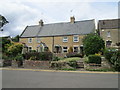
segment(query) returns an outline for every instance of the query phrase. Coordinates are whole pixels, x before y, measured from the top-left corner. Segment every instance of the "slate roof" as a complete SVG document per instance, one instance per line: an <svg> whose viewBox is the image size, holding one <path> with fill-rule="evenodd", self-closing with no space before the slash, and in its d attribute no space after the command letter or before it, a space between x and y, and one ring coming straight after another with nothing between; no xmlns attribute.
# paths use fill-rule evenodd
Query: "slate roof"
<svg viewBox="0 0 120 90"><path fill-rule="evenodd" d="M120 19L110 19L108 20L99 20L98 25L98 29L116 29L120 28Z"/></svg>
<svg viewBox="0 0 120 90"><path fill-rule="evenodd" d="M95 25L94 20L87 20L83 21L76 21L75 23L65 22L67 23L62 23L46 24L42 25L44 26L37 25L31 26L27 26L21 35L21 37L38 37L51 36L55 36L68 35L72 35L87 34L93 32L95 29Z"/></svg>

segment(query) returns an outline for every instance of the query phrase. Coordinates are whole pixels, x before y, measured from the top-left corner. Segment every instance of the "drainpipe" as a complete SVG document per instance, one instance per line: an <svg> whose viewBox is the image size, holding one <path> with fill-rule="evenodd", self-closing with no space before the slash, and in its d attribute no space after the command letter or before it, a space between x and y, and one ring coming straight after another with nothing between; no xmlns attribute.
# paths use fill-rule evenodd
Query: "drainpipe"
<svg viewBox="0 0 120 90"><path fill-rule="evenodd" d="M52 52L54 52L54 35L53 37L53 41L52 48Z"/></svg>

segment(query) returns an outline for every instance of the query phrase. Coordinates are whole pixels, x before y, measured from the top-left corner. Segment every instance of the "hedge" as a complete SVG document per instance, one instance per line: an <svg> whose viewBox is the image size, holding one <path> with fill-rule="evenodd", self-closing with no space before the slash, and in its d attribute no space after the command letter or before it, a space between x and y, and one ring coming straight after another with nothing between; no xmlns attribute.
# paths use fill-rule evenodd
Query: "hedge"
<svg viewBox="0 0 120 90"><path fill-rule="evenodd" d="M96 55L89 55L88 58L88 63L92 63L101 64L101 57Z"/></svg>

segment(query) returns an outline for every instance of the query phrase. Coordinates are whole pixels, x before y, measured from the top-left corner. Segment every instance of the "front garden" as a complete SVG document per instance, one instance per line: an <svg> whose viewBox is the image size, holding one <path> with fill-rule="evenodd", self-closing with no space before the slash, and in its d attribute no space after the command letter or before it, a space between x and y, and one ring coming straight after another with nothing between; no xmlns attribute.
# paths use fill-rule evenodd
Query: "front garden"
<svg viewBox="0 0 120 90"><path fill-rule="evenodd" d="M84 53L78 53L70 52L66 54L64 58L59 57L52 53L48 51L44 52L39 52L33 51L22 54L22 51L23 45L17 42L10 42L10 40L4 38L3 37L4 41L2 44L2 50L3 56L2 54L3 63L3 67L10 66L10 67L19 68L17 67L24 68L29 68L42 69L46 69L63 70L75 70L100 71L120 71L120 51L115 49L107 48L104 47L104 41L97 35L89 34L91 35L86 36L83 40L84 49Z"/></svg>

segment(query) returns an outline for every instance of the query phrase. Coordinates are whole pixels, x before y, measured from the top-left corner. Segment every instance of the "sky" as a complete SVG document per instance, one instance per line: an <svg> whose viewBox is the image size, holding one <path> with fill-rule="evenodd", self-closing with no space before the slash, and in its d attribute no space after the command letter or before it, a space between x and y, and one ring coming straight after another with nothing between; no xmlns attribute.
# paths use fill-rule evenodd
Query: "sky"
<svg viewBox="0 0 120 90"><path fill-rule="evenodd" d="M44 24L53 23L65 22L69 22L71 16L74 16L76 21L80 21L85 20L95 19L95 23L97 27L97 24L98 20L109 19L114 19L118 18L118 0L73 0L52 0L0 0L0 14L4 16L4 17L10 22L3 27L4 31L2 33L0 30L0 36L7 36L9 35L13 37L17 35L20 35L25 28L27 26L34 25L38 25L38 23L40 20L41 18L44 22Z"/></svg>

